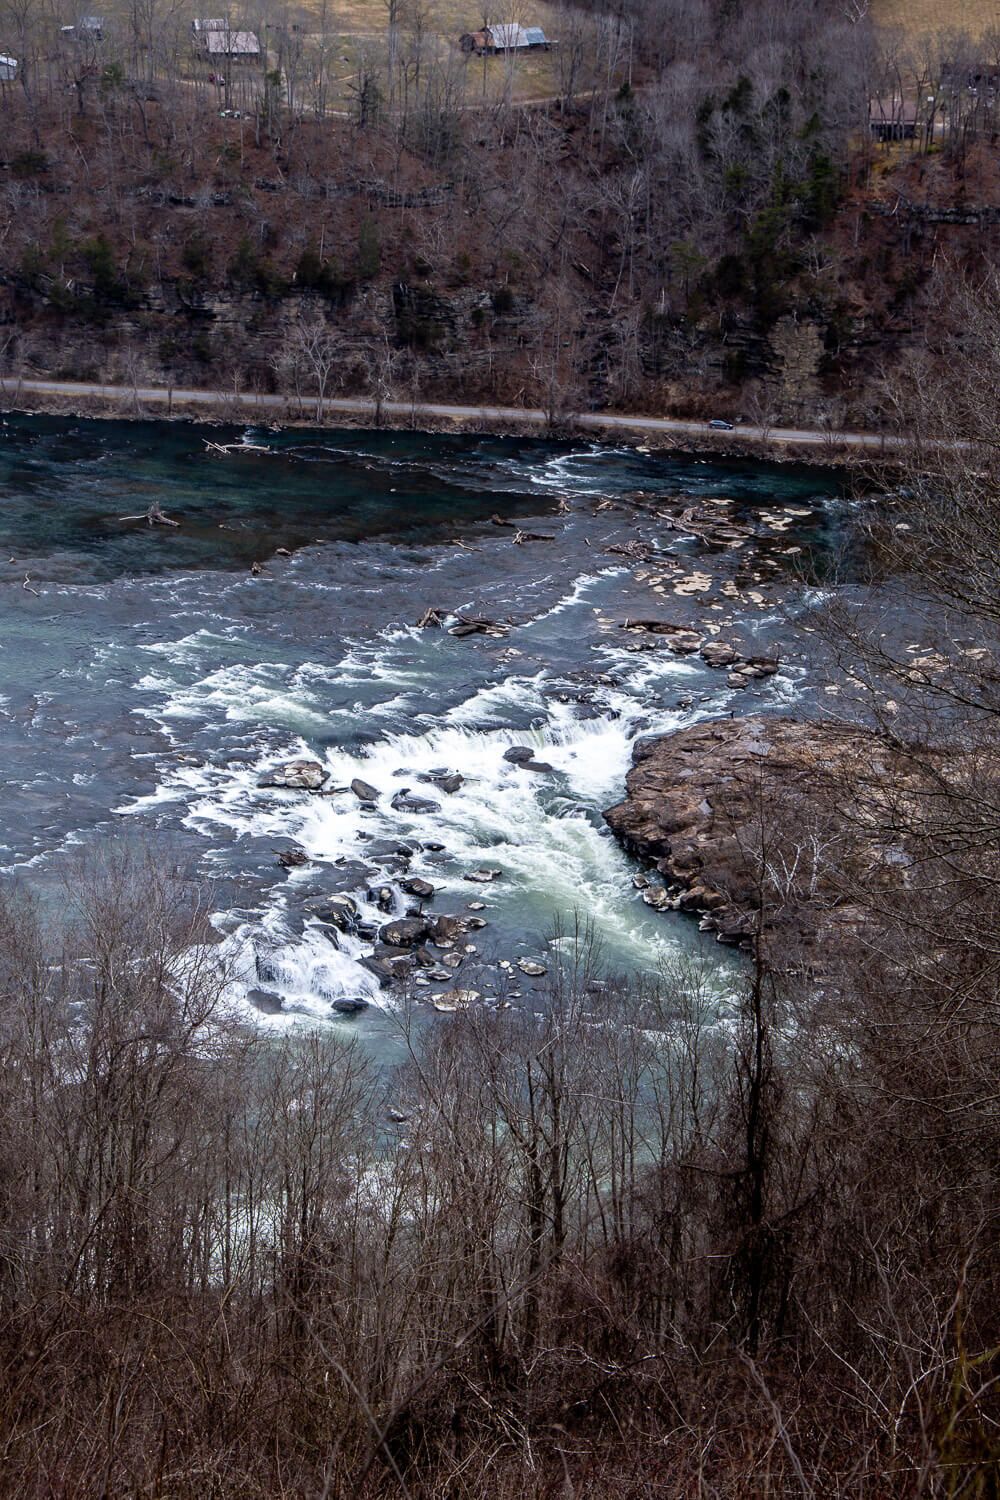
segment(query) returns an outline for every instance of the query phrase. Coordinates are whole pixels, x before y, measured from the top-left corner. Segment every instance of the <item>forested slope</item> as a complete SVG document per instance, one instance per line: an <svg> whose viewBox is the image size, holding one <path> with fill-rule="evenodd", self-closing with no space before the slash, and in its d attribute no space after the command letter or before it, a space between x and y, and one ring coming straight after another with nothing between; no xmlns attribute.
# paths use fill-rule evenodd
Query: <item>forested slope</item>
<svg viewBox="0 0 1000 1500"><path fill-rule="evenodd" d="M210 82L181 42L139 43L126 29L86 48L43 37L3 96L4 160L0 168L2 311L6 367L27 374L311 392L390 390L401 396L529 401L556 412L602 405L683 413L722 409L766 420L877 422L884 369L933 336L942 298L931 269L955 278L994 260L998 233L993 221L930 223L909 206L989 203L996 177L991 120L965 102L921 142L882 146L867 139L868 100L888 62L866 20L851 20L838 5L748 6L672 0L600 26L567 11L560 97L546 105L480 104L456 61L426 56L404 25L395 55L407 88L391 86L386 62L360 77L351 116L332 115L300 76L289 109L290 64L279 48L221 85Z"/></svg>

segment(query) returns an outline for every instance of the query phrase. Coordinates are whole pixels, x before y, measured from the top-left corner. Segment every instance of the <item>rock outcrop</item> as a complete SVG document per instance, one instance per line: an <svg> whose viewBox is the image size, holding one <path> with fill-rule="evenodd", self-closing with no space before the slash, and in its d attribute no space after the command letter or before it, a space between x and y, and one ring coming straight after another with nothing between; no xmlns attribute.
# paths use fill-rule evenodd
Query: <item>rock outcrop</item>
<svg viewBox="0 0 1000 1500"><path fill-rule="evenodd" d="M727 942L749 944L764 892L767 925L791 939L814 943L836 926L858 922L858 886L876 863L882 820L872 815L901 782L897 767L889 765L876 740L861 729L775 717L754 717L703 723L664 737L637 742L625 800L604 813L606 821L628 849L663 877L663 887L654 879L643 892L651 907L700 913L703 925ZM906 862L897 858L886 864L900 871ZM843 797L845 786L856 795Z"/></svg>

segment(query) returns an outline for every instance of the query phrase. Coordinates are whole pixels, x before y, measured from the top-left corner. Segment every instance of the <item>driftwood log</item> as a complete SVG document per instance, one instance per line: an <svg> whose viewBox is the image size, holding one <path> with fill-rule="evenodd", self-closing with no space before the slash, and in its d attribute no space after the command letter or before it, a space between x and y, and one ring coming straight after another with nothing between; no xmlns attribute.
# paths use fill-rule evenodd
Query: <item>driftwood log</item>
<svg viewBox="0 0 1000 1500"><path fill-rule="evenodd" d="M179 528L180 523L169 517L163 512L159 502L153 502L145 513L119 517L121 522L135 522L144 521L151 526L157 525L172 528Z"/></svg>

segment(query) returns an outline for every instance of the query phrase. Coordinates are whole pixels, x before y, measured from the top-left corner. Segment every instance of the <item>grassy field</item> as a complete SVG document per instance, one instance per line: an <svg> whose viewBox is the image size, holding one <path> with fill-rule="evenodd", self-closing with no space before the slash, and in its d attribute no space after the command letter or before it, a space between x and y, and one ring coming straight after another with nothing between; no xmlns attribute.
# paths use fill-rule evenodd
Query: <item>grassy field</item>
<svg viewBox="0 0 1000 1500"><path fill-rule="evenodd" d="M442 62L449 58L464 69L466 104L499 98L507 91L513 100L527 101L558 96L561 84L558 52L530 52L484 59L459 53L459 36L482 28L484 13L543 28L550 39L558 40L566 14L547 0L502 0L496 5L489 0L431 0L425 18L424 57L436 51ZM300 0L291 6L277 5L274 9L286 23L296 23L308 49L316 41L325 9L331 89L329 99L331 108L350 108L360 55L384 64L388 8L386 0L325 0ZM267 0L244 0L228 9L234 25L260 30L270 8ZM406 56L408 41L404 7L400 44L401 56ZM223 8L204 1L203 13L215 13ZM193 0L196 12L203 0Z"/></svg>
<svg viewBox="0 0 1000 1500"><path fill-rule="evenodd" d="M957 29L980 35L992 26L1000 26L1000 0L873 0L872 14L879 24L900 28L913 35L919 35Z"/></svg>
<svg viewBox="0 0 1000 1500"><path fill-rule="evenodd" d="M517 102L557 97L562 90L558 52L528 52L484 59L462 54L457 46L461 34L482 29L484 13L505 20L543 28L549 38L558 41L567 13L549 0L431 0L425 13L424 57L435 52L442 61L450 60L464 70L464 100L468 106L502 97L507 92ZM318 49L320 30L325 18L329 108L351 109L354 97L352 90L362 53L378 65L385 60L388 0L263 0L186 0L180 17L186 30L188 16L228 15L233 29L248 29L267 37L270 26L296 25L306 52ZM132 0L108 0L100 12L128 34ZM192 54L187 70L189 78L205 77L210 70L221 72L223 68ZM252 63L236 69L235 77L255 78L260 70ZM406 56L408 41L405 15L401 29L401 56ZM589 82L581 75L576 86L585 91ZM275 55L273 41L268 49L272 65Z"/></svg>

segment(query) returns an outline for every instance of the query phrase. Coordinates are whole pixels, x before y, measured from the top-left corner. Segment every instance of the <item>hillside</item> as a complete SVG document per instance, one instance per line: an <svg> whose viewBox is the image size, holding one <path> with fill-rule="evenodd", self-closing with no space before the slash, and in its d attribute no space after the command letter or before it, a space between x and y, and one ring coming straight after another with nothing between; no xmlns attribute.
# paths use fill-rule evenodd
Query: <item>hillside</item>
<svg viewBox="0 0 1000 1500"><path fill-rule="evenodd" d="M1000 9L995 0L965 0L956 8L941 4L939 0L874 0L871 9L872 17L878 26L897 28L909 36L934 35L962 30L979 37L1000 23Z"/></svg>
<svg viewBox="0 0 1000 1500"><path fill-rule="evenodd" d="M567 11L554 17L561 46L537 59L468 58L402 11L393 49L384 23L339 96L331 29L318 56L297 20L266 28L267 63L228 63L221 81L192 52L189 20L177 11L147 43L124 26L87 45L38 34L33 71L8 91L0 195L7 211L0 253L0 313L6 371L29 377L325 395L375 393L396 398L538 406L553 414L604 407L695 417L722 411L767 425L878 427L886 379L948 322L941 280L996 263L998 194L992 115L981 100L937 123L929 145L866 142L871 33L832 4L819 26L810 7L785 9L770 29L749 12L734 26L722 6L701 12L701 28L664 22L648 34ZM489 89L533 66L559 70L559 98L528 108L471 94L485 76ZM376 22L374 0L359 0L335 19L359 38ZM463 25L457 0L448 0L426 23Z"/></svg>

